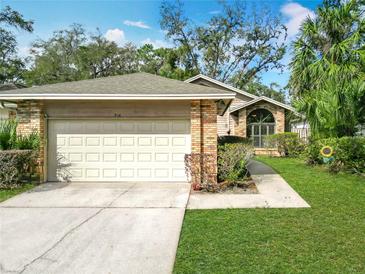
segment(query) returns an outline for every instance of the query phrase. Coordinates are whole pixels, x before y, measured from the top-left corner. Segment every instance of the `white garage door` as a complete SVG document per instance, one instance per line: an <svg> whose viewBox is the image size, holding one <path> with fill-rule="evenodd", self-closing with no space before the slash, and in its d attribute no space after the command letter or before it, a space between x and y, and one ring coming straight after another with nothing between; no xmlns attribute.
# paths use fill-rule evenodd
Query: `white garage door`
<svg viewBox="0 0 365 274"><path fill-rule="evenodd" d="M190 120L66 120L49 120L48 129L48 181L68 180L73 181L185 181L184 155L191 152Z"/></svg>

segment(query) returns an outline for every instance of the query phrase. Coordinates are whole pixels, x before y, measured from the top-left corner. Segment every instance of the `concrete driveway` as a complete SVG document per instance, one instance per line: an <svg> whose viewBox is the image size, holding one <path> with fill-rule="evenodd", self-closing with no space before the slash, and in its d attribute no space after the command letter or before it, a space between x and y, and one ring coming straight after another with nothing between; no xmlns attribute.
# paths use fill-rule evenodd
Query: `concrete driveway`
<svg viewBox="0 0 365 274"><path fill-rule="evenodd" d="M19 195L0 204L0 273L141 273L171 273L173 266L185 209L189 195L190 185L186 183L75 183L69 184L49 183L38 187L30 192Z"/></svg>

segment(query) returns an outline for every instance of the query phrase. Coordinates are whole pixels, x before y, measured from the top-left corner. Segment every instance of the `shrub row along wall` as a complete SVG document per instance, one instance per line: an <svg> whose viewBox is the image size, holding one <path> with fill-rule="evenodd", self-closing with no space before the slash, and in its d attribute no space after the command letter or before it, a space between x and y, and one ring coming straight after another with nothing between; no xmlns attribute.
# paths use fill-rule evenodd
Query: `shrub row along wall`
<svg viewBox="0 0 365 274"><path fill-rule="evenodd" d="M320 152L324 146L329 146L333 149L334 153L329 163L329 169L334 172L343 171L348 171L356 173L365 173L365 137L343 137L341 138L330 138L315 140L310 141L306 149L306 156L308 164L319 164L323 163L323 157Z"/></svg>
<svg viewBox="0 0 365 274"><path fill-rule="evenodd" d="M278 152L279 152L280 156L289 157L296 157L300 155L304 150L305 146L304 142L300 138L298 134L299 133L289 132L285 132L283 133L279 133L267 136L265 142L266 140L266 146L269 148L277 148Z"/></svg>
<svg viewBox="0 0 365 274"><path fill-rule="evenodd" d="M0 152L0 189L11 188L17 187L24 182L29 182L30 178L34 171L37 165L37 153L32 150L4 150Z"/></svg>

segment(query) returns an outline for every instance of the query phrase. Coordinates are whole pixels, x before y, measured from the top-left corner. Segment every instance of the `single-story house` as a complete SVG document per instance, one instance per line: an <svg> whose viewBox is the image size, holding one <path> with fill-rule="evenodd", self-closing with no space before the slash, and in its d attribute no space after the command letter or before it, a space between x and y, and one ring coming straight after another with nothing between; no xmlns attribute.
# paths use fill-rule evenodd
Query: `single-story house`
<svg viewBox="0 0 365 274"><path fill-rule="evenodd" d="M217 117L218 136L233 135L250 138L254 144L256 154L266 154L271 149L270 155L275 153L276 149L272 149L265 147L265 136L277 133L281 133L286 131L290 131L290 125L286 118L290 112L296 116L302 117L296 112L294 108L289 105L285 104L264 96L259 97L211 78L200 74L185 81L186 82L207 86L234 92L236 95L226 112L221 116Z"/></svg>
<svg viewBox="0 0 365 274"><path fill-rule="evenodd" d="M0 93L0 102L12 102L17 104L18 132L25 135L37 129L41 137L41 147L40 158L43 181L172 181L186 181L184 155L192 153L212 155L214 160L210 163L201 164L201 169L217 170L217 135L238 135L252 138L256 147L262 147L262 136L276 132L283 132L285 128L285 112L294 110L289 106L265 97L258 97L202 75L194 77L183 82L145 73L134 73L125 75L78 81L61 83L4 91Z"/></svg>

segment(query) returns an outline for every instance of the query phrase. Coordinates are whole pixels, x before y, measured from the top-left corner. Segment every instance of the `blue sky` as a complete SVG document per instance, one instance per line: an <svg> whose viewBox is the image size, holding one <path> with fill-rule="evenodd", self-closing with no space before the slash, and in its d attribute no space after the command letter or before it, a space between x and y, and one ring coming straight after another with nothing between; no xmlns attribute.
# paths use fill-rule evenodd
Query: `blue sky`
<svg viewBox="0 0 365 274"><path fill-rule="evenodd" d="M148 42L158 46L167 46L171 43L165 40L164 35L159 26L159 11L160 1L113 1L97 0L89 1L85 0L75 1L34 1L30 0L20 1L0 0L1 7L8 5L20 12L28 19L34 20L34 31L31 35L23 32L17 32L20 55L27 55L32 42L38 38L45 39L49 38L53 31L66 28L73 23L81 23L89 32L94 32L98 28L109 39L121 44L130 41L138 45ZM264 6L270 8L272 12L282 18L283 23L287 25L289 37L288 45L296 35L301 22L307 16L314 16L314 9L321 4L321 0L300 0L296 1L282 0L261 1L248 0L259 8ZM194 1L183 1L186 13L197 25L206 22L212 15L220 12L220 6L217 1ZM289 75L287 71L281 74L275 71L263 73L262 78L264 83L278 82L283 87L287 82ZM284 59L285 64L291 59L288 54Z"/></svg>

